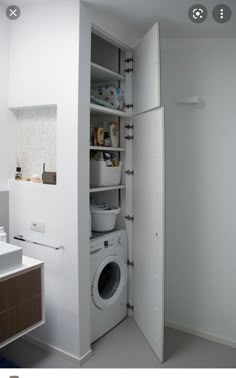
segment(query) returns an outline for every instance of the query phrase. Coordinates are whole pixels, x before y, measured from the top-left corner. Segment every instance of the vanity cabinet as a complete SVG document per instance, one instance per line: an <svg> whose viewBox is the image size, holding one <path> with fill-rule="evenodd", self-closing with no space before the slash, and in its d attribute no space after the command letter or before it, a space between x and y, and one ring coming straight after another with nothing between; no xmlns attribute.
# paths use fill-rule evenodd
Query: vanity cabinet
<svg viewBox="0 0 236 378"><path fill-rule="evenodd" d="M19 268L0 275L0 348L38 327L44 323L44 278L43 263L27 257L23 257L23 264Z"/></svg>

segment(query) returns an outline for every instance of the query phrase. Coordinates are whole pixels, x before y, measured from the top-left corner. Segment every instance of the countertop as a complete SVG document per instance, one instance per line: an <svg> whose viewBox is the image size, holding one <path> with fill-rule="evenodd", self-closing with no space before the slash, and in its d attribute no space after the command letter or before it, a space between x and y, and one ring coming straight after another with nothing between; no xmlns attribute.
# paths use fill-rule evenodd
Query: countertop
<svg viewBox="0 0 236 378"><path fill-rule="evenodd" d="M2 273L0 273L0 281L8 279L20 274L34 269L43 265L44 264L42 261L38 260L25 256L23 256L23 258L22 265L21 265L18 267Z"/></svg>

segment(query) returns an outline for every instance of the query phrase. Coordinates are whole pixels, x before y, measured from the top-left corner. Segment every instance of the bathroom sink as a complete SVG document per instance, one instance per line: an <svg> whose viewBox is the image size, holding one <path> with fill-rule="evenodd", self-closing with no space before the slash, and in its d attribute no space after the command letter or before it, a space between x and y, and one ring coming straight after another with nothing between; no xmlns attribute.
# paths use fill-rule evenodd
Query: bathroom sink
<svg viewBox="0 0 236 378"><path fill-rule="evenodd" d="M15 269L21 266L22 264L22 257L23 253L22 248L19 247L14 245L9 244L4 242L0 242L0 274L4 273L11 270Z"/></svg>

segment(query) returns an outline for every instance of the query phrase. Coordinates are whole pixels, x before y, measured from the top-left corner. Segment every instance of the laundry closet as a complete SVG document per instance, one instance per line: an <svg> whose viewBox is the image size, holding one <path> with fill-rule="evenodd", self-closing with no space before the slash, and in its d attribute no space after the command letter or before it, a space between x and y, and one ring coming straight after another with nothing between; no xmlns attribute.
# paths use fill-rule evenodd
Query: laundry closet
<svg viewBox="0 0 236 378"><path fill-rule="evenodd" d="M92 342L102 336L128 315L132 317L161 361L164 359L163 345L164 341L164 233L165 216L164 203L164 111L160 102L160 61L159 26L157 22L141 39L134 49L130 47L113 35L104 30L88 17L81 17L80 38L80 80L79 133L79 145L82 144L80 136L88 140L81 147L81 156L85 157L85 146L87 146L87 166L88 172L84 173L83 189L89 183L89 196L81 195L81 206L87 209L89 224L89 233L83 233L79 229L79 239L84 248L79 253L79 261L86 261L89 267L90 276L83 273L81 284L89 292L90 300L89 308L91 323L86 319L85 323ZM81 298L80 303L88 303ZM121 311L120 317L116 315Z"/></svg>

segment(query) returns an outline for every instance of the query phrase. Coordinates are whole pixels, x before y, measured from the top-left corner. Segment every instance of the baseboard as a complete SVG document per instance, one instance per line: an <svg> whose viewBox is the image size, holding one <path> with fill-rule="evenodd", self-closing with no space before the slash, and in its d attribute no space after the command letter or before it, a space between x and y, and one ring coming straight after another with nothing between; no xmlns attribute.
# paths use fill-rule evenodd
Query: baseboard
<svg viewBox="0 0 236 378"><path fill-rule="evenodd" d="M205 332L197 329L189 328L180 324L178 324L174 322L169 321L165 321L165 327L174 329L196 336L212 341L218 343L234 348L236 348L236 342L232 340L224 338L221 337L216 335Z"/></svg>
<svg viewBox="0 0 236 378"><path fill-rule="evenodd" d="M56 347L42 341L32 336L28 335L27 335L22 338L27 342L30 343L42 349L50 352L57 356L78 366L78 368L84 364L92 355L92 350L89 350L86 354L79 358Z"/></svg>

